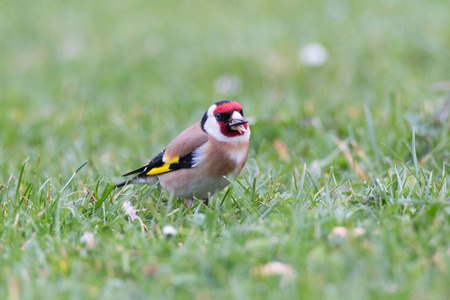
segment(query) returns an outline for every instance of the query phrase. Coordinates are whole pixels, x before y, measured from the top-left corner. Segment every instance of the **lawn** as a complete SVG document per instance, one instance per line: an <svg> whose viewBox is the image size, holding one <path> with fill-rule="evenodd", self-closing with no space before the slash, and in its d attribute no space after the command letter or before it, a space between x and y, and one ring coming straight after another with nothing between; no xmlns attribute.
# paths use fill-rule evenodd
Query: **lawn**
<svg viewBox="0 0 450 300"><path fill-rule="evenodd" d="M447 0L354 1L350 0L307 1L184 1L75 1L0 1L0 295L1 299L448 299L450 291L450 6ZM208 208L200 203L191 209L156 186L128 186L120 190L111 189L123 173L139 167L161 151L178 133L200 119L210 104L227 98L241 102L252 129L249 158L244 172L228 188L214 196ZM326 50L326 61L313 67L300 58L302 50L315 42ZM138 208L137 219L132 221L125 213L124 204ZM174 227L176 235L165 234L168 225Z"/></svg>

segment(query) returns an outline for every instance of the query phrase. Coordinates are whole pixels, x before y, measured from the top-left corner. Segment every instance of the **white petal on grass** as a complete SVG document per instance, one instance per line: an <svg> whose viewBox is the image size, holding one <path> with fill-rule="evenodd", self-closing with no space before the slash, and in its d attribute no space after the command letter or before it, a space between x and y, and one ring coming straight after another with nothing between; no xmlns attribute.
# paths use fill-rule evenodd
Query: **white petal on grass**
<svg viewBox="0 0 450 300"><path fill-rule="evenodd" d="M95 245L94 234L91 232L84 232L84 233L80 239L81 242L86 244L89 249L93 249Z"/></svg>
<svg viewBox="0 0 450 300"><path fill-rule="evenodd" d="M164 236L171 237L172 237L176 236L177 232L177 231L173 226L169 225L162 227L162 232Z"/></svg>
<svg viewBox="0 0 450 300"><path fill-rule="evenodd" d="M347 229L345 227L339 226L337 226L333 228L331 234L330 232L329 238L331 239L335 237L346 238L347 236Z"/></svg>
<svg viewBox="0 0 450 300"><path fill-rule="evenodd" d="M255 273L265 276L276 275L286 275L291 276L295 274L295 272L292 266L276 261L272 262L270 262L264 265L263 265L256 269L254 269Z"/></svg>
<svg viewBox="0 0 450 300"><path fill-rule="evenodd" d="M366 230L365 229L360 227L357 227L353 229L352 234L356 236L360 236L365 234L366 232Z"/></svg>
<svg viewBox="0 0 450 300"><path fill-rule="evenodd" d="M297 273L291 265L276 261L273 261L261 266L255 267L250 270L250 274L254 276L257 275L261 276L266 277L274 275L281 275L283 279L279 282L281 287L285 286L291 280L296 277Z"/></svg>
<svg viewBox="0 0 450 300"><path fill-rule="evenodd" d="M323 65L328 59L328 53L324 46L320 44L316 43L310 43L301 48L300 52L299 53L299 58L302 64L306 66L316 67L319 66Z"/></svg>
<svg viewBox="0 0 450 300"><path fill-rule="evenodd" d="M329 235L329 239L337 238L341 238L344 239L348 236L349 232L351 236L355 236L356 237L364 235L366 233L366 229L359 227L357 227L353 229L350 231L346 228L341 226L337 226L333 228L331 233Z"/></svg>
<svg viewBox="0 0 450 300"><path fill-rule="evenodd" d="M123 203L122 208L126 215L133 221L137 219L138 219L138 216L136 214L136 213L138 210L132 205L130 201L129 202L128 200Z"/></svg>
<svg viewBox="0 0 450 300"><path fill-rule="evenodd" d="M223 75L216 79L216 80L214 84L215 89L218 94L227 95L233 95L237 94L240 90L242 85L240 78L234 75Z"/></svg>

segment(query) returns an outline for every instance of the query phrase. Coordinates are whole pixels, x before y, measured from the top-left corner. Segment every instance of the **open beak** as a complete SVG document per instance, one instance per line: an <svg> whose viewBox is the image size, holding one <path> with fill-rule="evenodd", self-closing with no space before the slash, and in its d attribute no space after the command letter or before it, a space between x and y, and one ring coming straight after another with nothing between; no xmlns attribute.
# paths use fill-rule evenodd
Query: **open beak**
<svg viewBox="0 0 450 300"><path fill-rule="evenodd" d="M228 124L232 130L236 130L240 132L240 133L245 132L246 128L243 126L249 122L239 113L240 112L234 111L232 115Z"/></svg>

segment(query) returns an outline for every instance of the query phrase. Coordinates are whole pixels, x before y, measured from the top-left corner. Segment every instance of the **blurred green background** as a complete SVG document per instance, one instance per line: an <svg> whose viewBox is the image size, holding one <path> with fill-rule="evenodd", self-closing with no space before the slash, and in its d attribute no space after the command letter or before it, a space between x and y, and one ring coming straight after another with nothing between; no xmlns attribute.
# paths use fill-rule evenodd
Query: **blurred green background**
<svg viewBox="0 0 450 300"><path fill-rule="evenodd" d="M367 134L361 128L365 123L363 104L367 104L373 115L378 138L397 151L401 151L399 136L407 140L411 134L404 115L414 104L438 97L427 89L434 83L447 79L450 65L449 3L445 1L381 1L366 3L358 1L245 1L212 2L84 1L71 2L41 1L3 1L0 5L0 48L1 146L0 177L4 181L28 155L34 161L40 153L42 169L49 175L64 174L67 167L71 172L83 161L89 158L89 168L109 178L138 165L158 153L178 132L199 119L210 104L224 98L240 101L254 124L252 147L254 156L259 155L258 150L275 137L281 138L302 163L326 156L336 146L329 141L332 136L349 137L349 126L358 140ZM304 67L298 58L301 47L313 42L321 44L328 50L329 60L321 67ZM214 83L222 76L236 76L238 88L229 93L217 91ZM308 126L308 118L318 118L321 126ZM269 155L272 148L268 147L261 156Z"/></svg>
<svg viewBox="0 0 450 300"><path fill-rule="evenodd" d="M445 299L448 291L449 242L448 172L450 156L450 2L446 0L355 1L347 0L309 1L48 1L2 0L0 10L0 293L12 299L105 299L135 297L218 299L296 298L319 299ZM124 195L106 194L102 206L91 203L92 197L99 199L105 186L119 182L121 174L138 167L160 152L179 132L200 119L211 103L225 99L239 101L251 123L252 132L249 165L238 185L216 197L227 200L213 208L187 211L181 201L165 203L167 196L152 188L129 187ZM296 275L292 285L258 275L259 266L275 260L291 265ZM312 42L322 46L328 57L321 66L308 66L299 56ZM128 222L118 208L126 200L132 200L149 231L141 231L141 224ZM160 227L171 224L180 232L175 241L162 238ZM349 239L334 240L334 229L339 226L347 227ZM63 192L59 192L75 170L87 159L88 163ZM90 248L81 239L85 231L95 233L95 247ZM367 234L360 238L349 234L354 227L363 227ZM349 162L348 155L359 162L360 172ZM29 157L22 178L21 164Z"/></svg>

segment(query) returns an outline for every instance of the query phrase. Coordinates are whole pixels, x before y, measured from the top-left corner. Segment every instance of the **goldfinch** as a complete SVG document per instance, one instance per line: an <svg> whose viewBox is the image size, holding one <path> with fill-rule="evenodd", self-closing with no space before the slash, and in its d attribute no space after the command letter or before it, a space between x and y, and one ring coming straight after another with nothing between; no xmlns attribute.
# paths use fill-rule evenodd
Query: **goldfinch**
<svg viewBox="0 0 450 300"><path fill-rule="evenodd" d="M146 165L121 176L135 175L135 177L116 185L116 189L129 183L154 184L159 182L162 187L175 197L187 199L189 206L193 205L193 198L202 199L207 204L208 198L228 185L229 181L225 176L236 177L241 171L246 163L249 147L250 129L240 104L236 102L227 100L218 102L209 107L202 119L185 130L180 134L160 153Z"/></svg>

